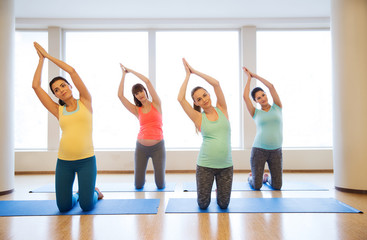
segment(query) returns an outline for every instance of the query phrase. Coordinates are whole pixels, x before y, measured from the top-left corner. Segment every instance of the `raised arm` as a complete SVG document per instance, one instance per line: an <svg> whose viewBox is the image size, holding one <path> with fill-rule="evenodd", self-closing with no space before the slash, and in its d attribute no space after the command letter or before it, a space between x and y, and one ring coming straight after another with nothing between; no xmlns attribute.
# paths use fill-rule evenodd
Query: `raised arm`
<svg viewBox="0 0 367 240"><path fill-rule="evenodd" d="M273 84L268 81L265 79L256 74L249 71L252 77L253 77L257 79L261 82L268 88L273 99L273 102L281 108L282 108L282 104L279 96Z"/></svg>
<svg viewBox="0 0 367 240"><path fill-rule="evenodd" d="M118 91L118 96L120 100L125 107L127 109L134 115L138 118L138 111L137 106L136 106L129 101L124 95L124 89L125 81L125 77L128 72L128 71L121 63L120 66L122 70L122 76Z"/></svg>
<svg viewBox="0 0 367 240"><path fill-rule="evenodd" d="M197 129L200 129L201 127L201 113L200 113L193 108L188 102L186 99L186 92L188 83L191 73L191 72L185 60L183 59L184 66L186 71L186 76L184 81L180 89L178 96L178 100L182 107L185 112L194 123Z"/></svg>
<svg viewBox="0 0 367 240"><path fill-rule="evenodd" d="M244 90L243 97L247 108L251 116L253 117L255 113L255 108L251 100L250 96L250 92L251 78L252 80L251 74L248 70L247 68L243 67L243 70L246 75L247 75L247 79L246 84Z"/></svg>
<svg viewBox="0 0 367 240"><path fill-rule="evenodd" d="M217 101L216 106L226 115L227 119L228 117L227 107L224 95L220 85L219 81L218 81L212 77L194 69L189 65L185 59L184 60L185 65L189 68L190 72L202 78L206 81L212 86L213 86L217 99Z"/></svg>
<svg viewBox="0 0 367 240"><path fill-rule="evenodd" d="M130 72L136 76L143 81L146 85L150 94L152 97L152 101L154 105L155 108L160 112L162 112L161 107L161 101L154 87L148 78L141 74L131 69L127 68L126 67L127 72Z"/></svg>
<svg viewBox="0 0 367 240"><path fill-rule="evenodd" d="M37 53L39 57L39 62L35 72L32 84L32 87L35 92L37 96L41 102L49 112L53 114L58 120L59 115L58 111L59 105L53 101L49 95L42 89L41 84L41 80L42 70L44 61L44 57L38 50Z"/></svg>
<svg viewBox="0 0 367 240"><path fill-rule="evenodd" d="M63 70L69 74L75 86L79 92L80 98L80 99L87 108L91 111L92 111L92 107L91 103L92 99L90 94L87 88L74 68L62 61L54 57L47 53L47 52L42 46L35 42L34 44L37 50L46 58L47 58Z"/></svg>

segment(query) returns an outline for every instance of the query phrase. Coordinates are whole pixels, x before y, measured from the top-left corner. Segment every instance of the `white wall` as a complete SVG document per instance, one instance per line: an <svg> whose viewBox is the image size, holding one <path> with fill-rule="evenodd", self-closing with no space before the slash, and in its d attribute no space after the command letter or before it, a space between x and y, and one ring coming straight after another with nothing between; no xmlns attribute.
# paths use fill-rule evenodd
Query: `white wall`
<svg viewBox="0 0 367 240"><path fill-rule="evenodd" d="M332 170L333 168L332 149L283 149L283 166L284 170ZM57 156L57 151L19 151L15 153L15 172L48 171L55 171ZM99 171L130 171L134 170L134 151L96 151L97 166ZM180 151L168 150L167 153L166 166L166 170L195 170L198 151ZM250 154L251 150L232 150L234 169L236 170L250 170ZM151 161L149 161L148 170L153 168L152 167Z"/></svg>

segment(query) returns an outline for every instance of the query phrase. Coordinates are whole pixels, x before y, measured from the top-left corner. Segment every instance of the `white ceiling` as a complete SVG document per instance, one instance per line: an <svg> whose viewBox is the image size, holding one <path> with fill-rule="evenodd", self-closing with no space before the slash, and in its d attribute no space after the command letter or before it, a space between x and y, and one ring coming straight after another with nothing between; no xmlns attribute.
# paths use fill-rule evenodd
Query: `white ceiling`
<svg viewBox="0 0 367 240"><path fill-rule="evenodd" d="M105 19L188 19L192 18L197 19L210 19L214 18L219 19L252 18L330 18L330 0L14 0L15 4L15 14L16 18L56 18L61 19L65 18L82 19L100 18Z"/></svg>

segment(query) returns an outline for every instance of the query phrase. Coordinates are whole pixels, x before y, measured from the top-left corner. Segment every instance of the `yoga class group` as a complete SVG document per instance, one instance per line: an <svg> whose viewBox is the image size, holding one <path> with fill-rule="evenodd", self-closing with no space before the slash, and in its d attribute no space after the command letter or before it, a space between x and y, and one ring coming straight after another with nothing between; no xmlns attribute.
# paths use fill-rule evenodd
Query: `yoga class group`
<svg viewBox="0 0 367 240"><path fill-rule="evenodd" d="M78 201L82 211L91 211L99 200L105 196L96 185L97 169L92 137L93 119L92 97L83 81L74 68L66 63L52 56L38 43L34 41L34 46L39 57L39 62L34 75L32 86L37 96L46 109L58 119L62 134L59 145L55 176L56 203L60 212L66 212L72 209ZM202 135L202 143L197 157L196 170L197 203L200 209L207 209L210 203L213 184L215 178L216 186L216 198L218 206L222 209L227 209L230 203L233 178L233 166L231 148L231 129L226 100L218 80L195 69L183 58L183 64L186 74L181 87L177 88L178 94L177 99L183 110L195 125L196 131ZM246 75L243 97L246 106L256 125L256 134L252 147L250 161L251 171L248 177L248 182L253 190L258 190L266 183L276 190L280 190L282 186L282 148L283 136L282 103L273 84L243 66L244 77ZM134 159L134 182L136 190L144 188L148 159L152 159L155 183L158 189L164 189L166 184L165 179L166 152L162 127L162 113L161 100L153 85L148 78L136 71L121 64L122 76L118 89L118 97L125 108L137 118L140 124L140 128L137 138ZM41 75L45 59L51 61L68 74L79 93L79 100L73 97L72 86L64 77L58 76L52 79L49 83L50 91L59 99L57 104L41 86ZM212 103L210 92L199 85L191 90L192 100L187 100L186 95L188 83L192 74L196 75L204 80L213 88L217 103ZM143 82L132 86L133 102L129 101L124 94L125 89L125 79L127 75L134 75ZM269 104L267 92L259 87L251 88L252 79L258 80L265 85L273 100L273 105ZM79 187L77 192L73 193L74 178L77 174ZM264 169L267 162L270 174L264 174ZM179 126L189 130L193 126ZM261 108L256 108L257 103Z"/></svg>

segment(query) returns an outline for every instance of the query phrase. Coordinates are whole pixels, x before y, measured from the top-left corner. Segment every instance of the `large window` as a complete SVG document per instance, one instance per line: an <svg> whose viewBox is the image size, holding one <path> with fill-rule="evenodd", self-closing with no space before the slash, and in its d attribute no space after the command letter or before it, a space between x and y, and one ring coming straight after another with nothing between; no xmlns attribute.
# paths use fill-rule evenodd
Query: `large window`
<svg viewBox="0 0 367 240"><path fill-rule="evenodd" d="M121 76L120 62L148 77L149 58L156 59L157 73L156 79L151 79L156 85L156 89L162 101L164 133L167 148L200 148L201 137L195 134L195 130L192 123L184 113L177 100L177 95L185 75L181 57L186 57L191 64L199 70L216 78L220 81L228 104L232 129L232 145L240 148L240 105L238 85L239 81L239 46L238 31L200 32L158 32L156 36L156 52L156 56L149 56L148 42L155 39L148 39L148 32L86 32L66 31L65 36L66 62L75 67L93 96L94 120L94 144L96 148L133 148L139 128L138 120L122 106L117 96L117 91ZM132 103L131 86L138 82L143 82L131 74L126 77L125 94ZM190 84L201 85L210 91L215 102L214 90L202 80L193 77Z"/></svg>
<svg viewBox="0 0 367 240"><path fill-rule="evenodd" d="M331 46L330 31L257 31L257 71L259 75L267 79L275 85L281 99L283 106L284 140L283 147L332 147L332 141L331 76Z"/></svg>
<svg viewBox="0 0 367 240"><path fill-rule="evenodd" d="M15 106L15 138L14 147L17 149L47 149L47 111L38 99L32 88L32 82L35 71L38 64L39 58L33 44L34 40L38 42L47 49L48 44L47 39L48 36L46 31L42 32L38 31L17 31L15 35L15 80L14 84L15 88L15 98L14 102ZM42 78L42 86L46 92L48 87L47 70L47 60L44 63Z"/></svg>
<svg viewBox="0 0 367 240"><path fill-rule="evenodd" d="M60 47L64 55L64 60L76 69L92 94L94 115L94 145L96 149L133 149L139 129L139 122L121 103L117 96L117 91L122 76L119 62L151 78L162 101L164 133L167 148L173 149L188 148L199 148L202 140L200 134L196 134L194 124L186 115L177 101L177 96L185 76L182 58L186 59L192 67L217 79L220 83L226 98L232 131L232 145L234 149L242 147L242 86L240 62L240 42L238 30L159 30L150 32L145 30L132 31L64 31L64 45ZM275 84L283 104L284 132L284 147L332 147L330 31L295 31L257 31L257 73ZM47 49L47 31L16 31L15 117L15 149L47 149L47 111L38 100L31 87L33 76L39 59L33 45L35 40ZM188 101L192 102L190 94L192 87L202 86L208 90L215 105L216 98L212 87L202 79L194 75L190 79L186 97ZM131 88L133 84L143 82L131 74L127 74L125 88L125 95L133 103ZM42 87L47 91L48 87L47 67L48 61L44 63ZM74 86L74 96L79 98ZM72 80L66 75L67 80Z"/></svg>
<svg viewBox="0 0 367 240"><path fill-rule="evenodd" d="M123 106L118 98L118 89L122 74L120 63L145 75L148 76L148 32L94 32L67 31L65 34L65 58L66 62L75 68L91 93L93 101L94 139L93 139L95 148L134 148L139 126L138 120ZM131 89L132 85L138 82L143 83L131 74L126 76L125 95L132 103L134 98L131 93Z"/></svg>
<svg viewBox="0 0 367 240"><path fill-rule="evenodd" d="M194 125L184 112L177 100L177 95L185 77L185 70L182 61L183 56L192 67L217 79L220 83L226 98L231 126L232 132L232 147L236 148L240 147L241 128L240 125L241 117L240 110L241 102L239 86L240 86L239 49L239 31L162 31L157 33L157 38L156 42L157 48L157 90L161 96L164 114L164 133L168 147L175 148L196 148L200 147L201 139L201 135L196 134ZM193 102L190 94L192 89L196 86L202 86L210 92L213 105L215 105L216 99L214 89L204 80L194 75L190 79L186 99L191 103Z"/></svg>

